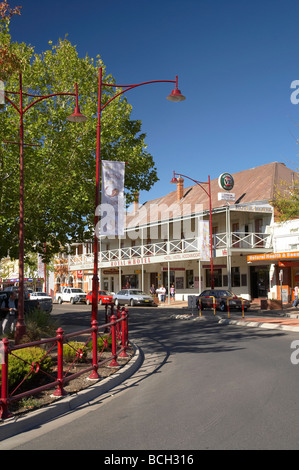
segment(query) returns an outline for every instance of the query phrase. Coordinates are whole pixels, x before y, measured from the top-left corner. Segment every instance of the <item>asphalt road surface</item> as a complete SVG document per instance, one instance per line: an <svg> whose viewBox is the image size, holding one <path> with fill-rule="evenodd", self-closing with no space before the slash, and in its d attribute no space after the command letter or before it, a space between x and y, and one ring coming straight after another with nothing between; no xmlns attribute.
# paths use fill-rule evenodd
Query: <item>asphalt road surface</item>
<svg viewBox="0 0 299 470"><path fill-rule="evenodd" d="M171 318L172 311L167 308L130 308L130 339L141 348L144 358L141 368L128 381L112 390L104 400L100 398L78 410L33 430L5 441L5 449L64 450L104 450L108 456L108 451L127 450L153 450L162 451L177 450L193 451L205 449L298 449L299 423L298 417L299 407L299 365L291 363L291 343L299 338L297 333L227 325L219 325L211 313L200 320L179 320ZM90 307L77 305L63 304L54 308L53 313L66 329L88 327L90 323ZM100 308L98 319L102 322L104 310Z"/></svg>

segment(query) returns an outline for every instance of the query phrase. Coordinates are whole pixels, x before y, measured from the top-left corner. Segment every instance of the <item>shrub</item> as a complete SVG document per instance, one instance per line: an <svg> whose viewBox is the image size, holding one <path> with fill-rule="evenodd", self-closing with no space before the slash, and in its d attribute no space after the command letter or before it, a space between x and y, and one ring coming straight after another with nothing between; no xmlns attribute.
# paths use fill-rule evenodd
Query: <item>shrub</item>
<svg viewBox="0 0 299 470"><path fill-rule="evenodd" d="M98 351L102 351L102 349L107 351L107 350L111 349L112 341L112 337L111 335L107 336L108 335L101 337L100 335L97 339L97 345ZM92 341L90 341L87 346L89 350L92 350ZM107 343L107 345L104 345L104 343Z"/></svg>
<svg viewBox="0 0 299 470"><path fill-rule="evenodd" d="M8 365L9 363L8 372L8 377L9 389L11 390L21 382L31 370L32 364L39 363L40 370L50 373L53 365L51 357L45 355L45 350L38 347L30 347L15 351L13 351L9 356ZM41 378L40 372L35 374L35 368L30 375L29 374L24 383L24 384L28 389L27 385L30 383L31 384L36 381L37 377ZM0 377L1 375L1 368L0 370Z"/></svg>
<svg viewBox="0 0 299 470"><path fill-rule="evenodd" d="M37 341L41 340L41 338L50 337L56 337L57 324L53 319L50 314L40 309L35 309L25 314L26 334L22 339L22 343Z"/></svg>
<svg viewBox="0 0 299 470"><path fill-rule="evenodd" d="M84 362L86 361L87 353L84 343L73 341L63 345L63 358L65 362L73 362L78 356L78 362Z"/></svg>

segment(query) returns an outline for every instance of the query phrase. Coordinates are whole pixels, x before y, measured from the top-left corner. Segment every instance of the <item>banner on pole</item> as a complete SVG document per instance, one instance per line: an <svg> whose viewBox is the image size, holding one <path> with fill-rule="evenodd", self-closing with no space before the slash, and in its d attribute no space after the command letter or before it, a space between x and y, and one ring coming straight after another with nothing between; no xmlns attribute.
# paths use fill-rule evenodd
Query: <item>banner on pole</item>
<svg viewBox="0 0 299 470"><path fill-rule="evenodd" d="M4 83L1 79L0 82L0 105L4 105L5 103L5 88Z"/></svg>
<svg viewBox="0 0 299 470"><path fill-rule="evenodd" d="M206 261L210 260L210 253L209 232L209 222L207 221L201 221L203 220L199 221L199 244L198 248L201 253L201 260Z"/></svg>
<svg viewBox="0 0 299 470"><path fill-rule="evenodd" d="M116 235L120 236L124 234L124 216L125 212L124 207L125 202L124 199L124 186L125 166L125 162L102 160L102 187L101 210L101 235L104 236Z"/></svg>

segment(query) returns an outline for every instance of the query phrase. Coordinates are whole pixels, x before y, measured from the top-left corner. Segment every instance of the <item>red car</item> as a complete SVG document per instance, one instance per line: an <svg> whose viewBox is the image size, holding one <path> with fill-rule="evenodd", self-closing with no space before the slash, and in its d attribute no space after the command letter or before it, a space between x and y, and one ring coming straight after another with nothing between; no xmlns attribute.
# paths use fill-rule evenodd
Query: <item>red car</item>
<svg viewBox="0 0 299 470"><path fill-rule="evenodd" d="M104 291L98 291L98 302L100 305L108 303L113 302L113 295L108 292ZM88 305L92 303L92 291L90 291L86 296L86 304Z"/></svg>

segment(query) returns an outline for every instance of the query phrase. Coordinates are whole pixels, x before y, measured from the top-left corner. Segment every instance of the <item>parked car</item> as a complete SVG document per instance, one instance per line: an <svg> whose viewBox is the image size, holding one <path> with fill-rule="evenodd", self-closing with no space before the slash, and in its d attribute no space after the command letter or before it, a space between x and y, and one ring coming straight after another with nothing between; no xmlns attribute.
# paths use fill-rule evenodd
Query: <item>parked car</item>
<svg viewBox="0 0 299 470"><path fill-rule="evenodd" d="M31 298L24 298L24 312L27 313L34 309L39 308L47 313L51 313L53 305L52 297L47 294L39 292L29 294ZM4 300L9 298L11 290L0 291L0 308ZM0 310L0 319L5 317L6 313ZM14 291L19 295L18 294L17 290Z"/></svg>
<svg viewBox="0 0 299 470"><path fill-rule="evenodd" d="M139 305L152 305L154 301L152 296L146 294L142 291L138 289L122 289L122 290L118 292L119 293L113 295L113 298L115 305L122 305L129 304L130 306Z"/></svg>
<svg viewBox="0 0 299 470"><path fill-rule="evenodd" d="M51 299L52 301L52 297L48 294L44 292L31 292L30 295L30 299L38 299L38 300L46 298L44 299Z"/></svg>
<svg viewBox="0 0 299 470"><path fill-rule="evenodd" d="M113 302L113 294L110 293L106 291L98 291L98 302L100 305L109 303ZM88 305L92 303L92 291L90 291L86 296L86 304Z"/></svg>
<svg viewBox="0 0 299 470"><path fill-rule="evenodd" d="M7 311L2 311L1 309L2 303L8 299L9 299L10 293L10 291L0 291L0 321L2 321L5 317L7 313Z"/></svg>
<svg viewBox="0 0 299 470"><path fill-rule="evenodd" d="M86 298L86 294L83 290L79 288L75 288L68 286L69 287L64 287L62 288L62 292L58 292L56 295L56 299L60 305L63 301L70 302L73 303L71 304L82 302L86 303L85 302Z"/></svg>
<svg viewBox="0 0 299 470"><path fill-rule="evenodd" d="M44 292L31 292L30 295L30 301L36 300L38 308L39 308L47 312L47 313L51 313L53 306L53 302L52 297L48 294Z"/></svg>
<svg viewBox="0 0 299 470"><path fill-rule="evenodd" d="M226 290L219 290L215 289L213 290L209 289L204 291L198 296L197 301L197 305L199 308L199 298L201 301L201 309L208 308L213 308L213 297L215 297L215 308L221 311L227 311L227 301L229 297L229 309L237 309L242 310L242 298L237 296L230 291ZM250 301L246 299L243 299L244 312L250 307Z"/></svg>

